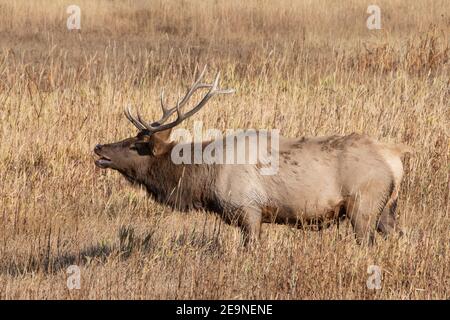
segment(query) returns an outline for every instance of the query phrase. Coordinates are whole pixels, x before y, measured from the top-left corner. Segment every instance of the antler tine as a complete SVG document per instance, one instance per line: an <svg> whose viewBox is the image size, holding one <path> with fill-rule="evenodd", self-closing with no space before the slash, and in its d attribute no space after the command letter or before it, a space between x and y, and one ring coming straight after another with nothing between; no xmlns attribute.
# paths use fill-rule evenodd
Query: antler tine
<svg viewBox="0 0 450 320"><path fill-rule="evenodd" d="M174 127L180 123L184 120L190 117L199 111L206 103L210 98L217 94L226 94L235 92L233 89L226 89L224 90L218 89L219 80L220 76L220 72L218 72L213 83L214 84L200 84L201 76L199 78L185 97L181 102L178 98L176 107L171 108L176 110L177 114L177 119L170 123L166 124L162 124L161 120L155 122L150 125L142 121L142 123L150 133L153 133L169 129ZM189 97L199 86L206 86L210 88L208 92L202 99L194 108L187 112L183 114L181 113L180 109L187 100L185 98L190 93ZM204 70L201 75L203 77ZM173 112L169 113L172 114ZM161 118L164 119L165 117Z"/></svg>
<svg viewBox="0 0 450 320"><path fill-rule="evenodd" d="M176 108L177 115L177 119L178 119L182 116L181 114L180 107L180 103L178 98Z"/></svg>
<svg viewBox="0 0 450 320"><path fill-rule="evenodd" d="M193 115L201 109L206 103L210 98L217 94L222 93L221 90L218 90L218 85L220 76L220 72L218 72L212 85L209 86L211 87L208 92L202 99L195 107L184 114L182 115L181 119L178 119L174 122L177 122L177 124Z"/></svg>
<svg viewBox="0 0 450 320"><path fill-rule="evenodd" d="M220 76L220 72L221 71L217 72L213 85L213 89L216 90L217 90Z"/></svg>
<svg viewBox="0 0 450 320"><path fill-rule="evenodd" d="M165 115L167 111L167 110L164 104L164 89L162 89L160 97L161 109L162 107L163 115Z"/></svg>
<svg viewBox="0 0 450 320"><path fill-rule="evenodd" d="M206 64L198 77L191 86L183 98L179 103L177 100L178 107L183 107L195 91L199 89L205 88L209 88L213 85L209 84L201 83L202 78L203 78L207 68ZM173 107L174 108L167 109L164 104L164 90L162 90L161 95L160 101L163 114L162 118L152 123L152 126L160 125L166 122L170 117L177 110L177 106Z"/></svg>
<svg viewBox="0 0 450 320"><path fill-rule="evenodd" d="M136 111L137 117L137 121L138 119L139 123L144 124L145 122L146 121L142 120L141 116L138 110ZM145 129L145 126L144 127Z"/></svg>
<svg viewBox="0 0 450 320"><path fill-rule="evenodd" d="M207 84L201 83L202 78L203 78L206 71L207 66L205 65L202 71L197 79L192 85L190 89L188 91L185 96L180 103L181 106L183 106L196 90L202 88L208 88L212 86L209 84Z"/></svg>
<svg viewBox="0 0 450 320"><path fill-rule="evenodd" d="M139 112L137 112L137 119L132 115L129 106L125 109L125 115L130 122L140 130L146 130L153 133L173 128L184 120L190 117L199 111L212 96L219 94L227 94L235 92L233 89L219 89L220 72L218 72L212 84L207 84L201 82L206 71L206 66L205 66L199 76L194 82L181 101L178 97L176 106L170 109L166 109L164 102L164 90L162 90L160 99L163 115L161 119L151 124L146 123L140 116ZM181 108L184 106L195 91L204 88L210 88L207 93L196 106L184 114L181 112ZM177 112L177 119L167 124L164 124L174 112Z"/></svg>
<svg viewBox="0 0 450 320"><path fill-rule="evenodd" d="M126 117L134 126L140 130L144 130L146 128L145 126L140 119L139 120L133 117L130 110L130 106L127 106L124 112ZM138 118L141 118L139 116L138 114Z"/></svg>
<svg viewBox="0 0 450 320"><path fill-rule="evenodd" d="M214 90L214 94L230 94L235 92L235 89L218 89L219 80L220 76L220 71L219 71L216 76L213 86Z"/></svg>

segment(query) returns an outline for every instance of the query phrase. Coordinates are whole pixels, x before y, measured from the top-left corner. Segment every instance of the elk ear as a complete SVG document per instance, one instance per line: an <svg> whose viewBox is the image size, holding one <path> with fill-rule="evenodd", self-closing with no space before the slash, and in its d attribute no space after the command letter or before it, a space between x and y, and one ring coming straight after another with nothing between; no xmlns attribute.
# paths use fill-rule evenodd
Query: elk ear
<svg viewBox="0 0 450 320"><path fill-rule="evenodd" d="M153 136L158 138L163 141L168 142L169 142L170 137L172 129L173 128L169 128L169 129L162 131L154 133Z"/></svg>
<svg viewBox="0 0 450 320"><path fill-rule="evenodd" d="M155 134L152 136L153 140L151 146L152 154L155 156L161 156L165 154L171 150L172 144L171 142L164 140L163 140L158 136Z"/></svg>

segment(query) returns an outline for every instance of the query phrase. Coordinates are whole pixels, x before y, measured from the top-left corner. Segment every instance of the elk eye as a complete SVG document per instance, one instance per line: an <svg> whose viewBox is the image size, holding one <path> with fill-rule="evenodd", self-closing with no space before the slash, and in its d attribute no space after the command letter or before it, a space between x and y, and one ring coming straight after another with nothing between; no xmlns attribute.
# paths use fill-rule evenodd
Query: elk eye
<svg viewBox="0 0 450 320"><path fill-rule="evenodd" d="M139 155L144 155L149 153L148 143L141 142L137 142L130 145L129 149L132 150L136 151Z"/></svg>

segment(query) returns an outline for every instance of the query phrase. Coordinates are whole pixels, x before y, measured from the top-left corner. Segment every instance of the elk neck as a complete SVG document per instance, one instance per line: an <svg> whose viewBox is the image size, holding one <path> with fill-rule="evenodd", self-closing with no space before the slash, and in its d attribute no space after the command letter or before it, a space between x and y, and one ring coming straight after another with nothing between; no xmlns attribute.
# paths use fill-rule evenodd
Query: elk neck
<svg viewBox="0 0 450 320"><path fill-rule="evenodd" d="M155 159L139 170L135 181L145 186L148 192L156 201L182 211L186 211L192 209L210 209L214 204L214 187L218 166L209 164L174 164L171 159L169 151L169 153Z"/></svg>

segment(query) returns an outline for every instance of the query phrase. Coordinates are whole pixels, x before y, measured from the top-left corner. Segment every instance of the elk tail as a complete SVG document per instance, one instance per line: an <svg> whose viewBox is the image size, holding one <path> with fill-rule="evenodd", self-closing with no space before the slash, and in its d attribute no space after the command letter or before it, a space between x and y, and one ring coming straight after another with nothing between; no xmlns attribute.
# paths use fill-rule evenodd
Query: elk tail
<svg viewBox="0 0 450 320"><path fill-rule="evenodd" d="M414 152L413 148L404 144L392 144L387 143L383 144L387 149L396 154L399 156L401 156L408 153L411 154Z"/></svg>

